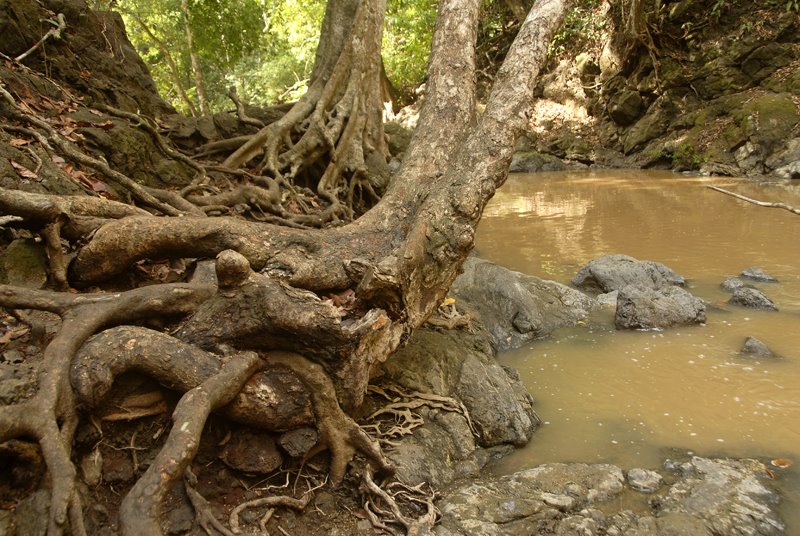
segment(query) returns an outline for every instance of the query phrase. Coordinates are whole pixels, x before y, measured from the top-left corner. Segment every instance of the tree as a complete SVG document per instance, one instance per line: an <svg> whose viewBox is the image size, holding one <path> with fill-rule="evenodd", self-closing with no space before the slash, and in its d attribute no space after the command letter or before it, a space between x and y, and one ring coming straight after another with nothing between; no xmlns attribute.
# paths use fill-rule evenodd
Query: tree
<svg viewBox="0 0 800 536"><path fill-rule="evenodd" d="M160 142L159 148L198 173L183 195L140 186L98 159L77 149L74 141L22 103L22 95L0 85L0 111L9 128L99 174L152 212L95 197L52 196L0 189L0 209L22 225L38 230L47 244L54 281L84 286L107 280L148 259L176 258L215 259L213 266L201 261L187 282L145 286L112 293L75 294L0 286L0 305L9 309L42 309L61 315L62 327L45 350L38 392L30 399L0 409L0 442L28 436L37 439L50 472L52 499L49 534L61 534L68 522L73 533L83 534L82 511L70 454L81 403L89 405L108 391L115 376L130 368L146 371L161 382L186 391L172 417L176 423L156 460L125 498L120 513L124 534L160 534L161 501L174 483L183 478L197 448L206 418L213 409L253 425L274 426L276 417L253 393L288 370L307 388L323 448L331 450L331 478L338 483L357 450L365 454L373 471L392 471L377 445L348 416L362 401L371 374L430 316L442 301L470 250L484 205L506 178L516 137L526 125L538 71L565 8L565 0L539 0L528 15L498 74L483 114L475 113L475 46L480 0L442 0L432 44L425 105L402 167L390 181L384 176L385 148L380 113L380 30L385 6L382 0L329 2L313 75L307 93L282 117L250 137L219 166L192 161ZM229 217L205 217L203 205L252 204L274 212L285 226ZM195 193L212 169L244 180L235 190L204 197ZM284 197L301 201L304 184L314 186L321 206L317 213L292 215L283 208ZM182 318L169 334L135 325L155 317ZM67 270L60 239L86 240ZM159 141L158 133L140 116L106 107L116 117L137 121ZM255 169L235 170L256 157L264 153ZM112 327L96 337L81 350L85 342L99 330Z"/></svg>

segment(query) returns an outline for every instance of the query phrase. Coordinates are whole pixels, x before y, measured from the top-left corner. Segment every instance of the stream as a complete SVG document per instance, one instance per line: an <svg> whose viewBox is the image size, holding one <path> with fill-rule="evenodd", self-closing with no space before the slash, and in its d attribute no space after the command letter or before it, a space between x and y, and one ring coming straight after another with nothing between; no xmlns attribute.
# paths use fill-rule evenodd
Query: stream
<svg viewBox="0 0 800 536"><path fill-rule="evenodd" d="M480 256L517 271L567 284L580 268L595 257L618 253L665 264L686 278L688 290L707 302L707 324L659 331L615 331L612 311L605 309L584 326L561 330L549 338L500 355L501 362L517 369L536 402L535 408L544 423L527 446L505 459L494 470L505 474L548 462L604 462L626 467L658 468L668 456L699 455L788 459L796 465L777 474L784 499L781 512L791 532L800 530L800 272L800 217L783 210L759 207L705 188L714 184L758 199L800 206L800 185L766 185L723 177L690 177L666 172L635 171L571 172L512 175L487 207L475 241ZM780 312L759 311L726 305L729 294L719 286L722 280L757 265L780 282L755 284L779 306ZM755 359L737 355L747 336L754 336L765 342L779 358Z"/></svg>

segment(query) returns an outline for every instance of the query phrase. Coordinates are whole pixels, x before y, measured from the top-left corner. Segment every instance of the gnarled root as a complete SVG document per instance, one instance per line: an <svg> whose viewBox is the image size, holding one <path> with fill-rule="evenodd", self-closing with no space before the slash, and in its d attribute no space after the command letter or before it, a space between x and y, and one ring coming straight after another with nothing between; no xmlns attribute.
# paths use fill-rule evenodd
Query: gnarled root
<svg viewBox="0 0 800 536"><path fill-rule="evenodd" d="M378 444L349 416L340 408L333 383L322 367L298 354L287 352L270 352L267 356L268 363L287 367L298 376L307 388L311 396L320 439L318 445L309 453L309 457L327 447L331 452L330 473L331 480L334 485L341 483L348 465L358 450L366 455L382 473L389 474L394 473L394 467L383 454Z"/></svg>
<svg viewBox="0 0 800 536"><path fill-rule="evenodd" d="M73 393L68 380L70 362L80 347L100 326L126 319L134 319L162 314L187 313L209 296L208 288L195 285L174 284L155 287L147 287L113 295L77 295L27 289L0 285L0 306L11 308L31 308L49 311L60 315L63 320L62 327L45 350L37 393L30 399L20 403L0 408L0 442L25 436L35 438L42 447L42 453L51 475L51 502L48 535L61 534L69 516L72 532L76 534L85 534L80 502L75 491L75 469L70 458L72 441L78 421Z"/></svg>
<svg viewBox="0 0 800 536"><path fill-rule="evenodd" d="M161 332L141 327L121 326L105 331L91 338L80 350L71 366L71 382L79 400L91 407L100 403L111 389L116 377L130 370L142 372L171 389L182 393L194 388L218 373L221 367L221 356L200 349ZM311 403L304 387L292 373L281 369L267 369L254 374L232 401L219 410L222 415L240 423L263 429L290 429L313 422Z"/></svg>
<svg viewBox="0 0 800 536"><path fill-rule="evenodd" d="M373 526L391 534L399 534L388 525L395 524L400 525L404 528L406 536L420 536L430 534L438 518L438 511L434 505L435 494L431 491L423 491L424 484L413 487L397 482L389 483L384 490L375 482L372 474L373 468L368 464L362 476L362 486L366 496L364 507ZM424 513L415 519L408 516L401 508L401 502L416 509L420 506L425 506Z"/></svg>
<svg viewBox="0 0 800 536"><path fill-rule="evenodd" d="M173 426L166 442L153 463L125 497L120 507L120 523L123 534L136 535L162 535L160 520L161 503L176 481L181 478L197 452L205 423L211 411L225 405L237 395L247 379L264 365L255 352L243 352L232 356L221 368L219 372L195 388L185 393L173 412Z"/></svg>

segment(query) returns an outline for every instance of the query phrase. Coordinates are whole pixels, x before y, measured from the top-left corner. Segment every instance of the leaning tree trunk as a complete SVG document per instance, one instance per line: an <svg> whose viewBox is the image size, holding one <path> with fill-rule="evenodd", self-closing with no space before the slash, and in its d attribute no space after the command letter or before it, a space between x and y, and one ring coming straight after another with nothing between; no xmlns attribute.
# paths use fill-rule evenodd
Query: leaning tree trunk
<svg viewBox="0 0 800 536"><path fill-rule="evenodd" d="M83 533L81 506L75 487L75 469L70 458L80 403L90 405L95 394L107 391L114 377L125 370L137 369L186 392L173 414L176 424L160 454L123 502L121 524L125 534L158 534L161 500L192 461L207 414L214 409L250 424L265 422L253 416L270 413L256 394L276 371L293 374L307 389L322 446L332 450L330 475L339 482L356 450L363 452L378 469L391 469L377 446L346 414L361 404L370 376L441 303L471 248L484 206L506 178L516 138L528 121L536 80L551 38L563 16L566 0L539 0L524 22L499 72L483 114L475 115L475 43L481 0L442 0L433 41L425 104L403 165L376 206L355 221L337 228L299 229L227 217L150 216L101 199L84 205L71 199L0 190L0 210L43 231L59 267L60 239L91 235L70 266L69 282L82 286L109 279L144 259L217 257L213 271L202 261L187 284L153 285L122 292L79 295L0 286L0 306L45 309L63 317L63 326L45 352L44 371L36 396L20 404L0 408L0 442L25 435L38 439L51 476L50 534L59 534L68 522L75 533ZM335 57L321 46L310 92L282 119L266 127L226 161L225 168L245 163L262 151L264 170L274 181L310 174L316 161L325 165L316 187L320 194L352 211L349 198L358 187L369 192L371 155L383 158L384 144L379 121L380 75L379 48L384 2L329 2L322 42L341 45ZM114 328L99 335L73 360L84 342L97 330L161 316L187 315L185 320L169 334L143 329ZM0 85L0 112L15 121L27 122L69 149L69 143L15 103L14 96ZM350 8L353 16L342 16L334 7ZM160 199L175 199L147 191Z"/></svg>

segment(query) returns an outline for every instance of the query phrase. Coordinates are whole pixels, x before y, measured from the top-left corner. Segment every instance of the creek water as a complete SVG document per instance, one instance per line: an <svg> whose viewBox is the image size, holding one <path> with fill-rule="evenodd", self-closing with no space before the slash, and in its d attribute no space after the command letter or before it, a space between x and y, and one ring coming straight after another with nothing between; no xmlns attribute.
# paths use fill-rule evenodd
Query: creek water
<svg viewBox="0 0 800 536"><path fill-rule="evenodd" d="M666 172L628 171L512 175L486 208L476 239L478 255L514 270L567 284L580 267L596 257L617 253L662 262L686 278L688 290L708 302L706 324L658 331L615 331L612 311L606 309L582 326L560 330L548 338L500 355L501 362L517 369L536 402L534 407L544 423L527 446L502 461L494 470L501 474L549 462L608 462L624 467L658 468L666 458L693 453L704 456L756 457L766 461L784 457L796 463L791 469L774 471L784 498L782 513L790 528L787 534L800 534L800 228L800 217L779 209L758 207L706 188L709 184L721 186L755 198L800 206L800 191L791 185L762 185L736 179L689 177ZM780 312L759 311L726 305L729 294L718 286L728 276L734 276L750 266L759 266L780 282L755 284L779 306ZM747 336L754 336L765 342L780 358L746 358L737 354Z"/></svg>

